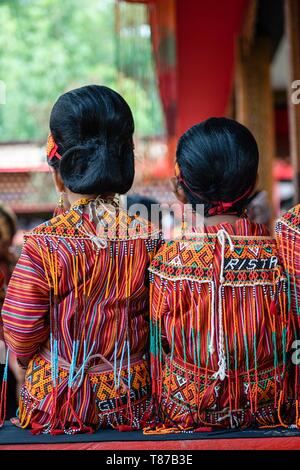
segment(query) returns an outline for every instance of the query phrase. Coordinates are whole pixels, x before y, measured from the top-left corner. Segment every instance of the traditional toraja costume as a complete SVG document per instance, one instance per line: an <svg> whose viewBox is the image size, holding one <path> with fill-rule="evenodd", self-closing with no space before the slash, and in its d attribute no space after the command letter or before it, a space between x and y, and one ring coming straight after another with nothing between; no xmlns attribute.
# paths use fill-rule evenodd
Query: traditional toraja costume
<svg viewBox="0 0 300 470"><path fill-rule="evenodd" d="M290 321L293 326L294 340L300 340L300 204L283 215L276 225L276 235L280 260L285 269L287 280L288 304L289 317ZM290 383L296 399L296 406L298 409L298 405L300 390L300 372L299 355L295 354L295 358L293 372L290 376ZM299 345L295 343L295 349L299 349ZM300 425L298 418L297 425Z"/></svg>
<svg viewBox="0 0 300 470"><path fill-rule="evenodd" d="M32 426L34 432L66 433L81 432L108 426L138 429L147 422L150 386L149 370L145 355L148 336L148 288L145 281L148 266L156 252L159 236L148 223L138 218L130 217L122 210L97 199L80 201L67 212L52 219L26 235L24 247L19 261L11 279L2 313L5 337L8 347L20 358L33 356L29 363L20 399L19 418L22 427Z"/></svg>
<svg viewBox="0 0 300 470"><path fill-rule="evenodd" d="M201 428L205 426L220 427L273 426L281 421L281 414L286 412L287 353L290 347L287 315L285 278L278 264L276 245L264 226L255 224L244 218L237 221L234 227L228 223L207 227L203 233L191 233L182 240L169 242L162 247L151 265L151 359L153 396L157 405L157 412L163 424L151 432L168 432Z"/></svg>

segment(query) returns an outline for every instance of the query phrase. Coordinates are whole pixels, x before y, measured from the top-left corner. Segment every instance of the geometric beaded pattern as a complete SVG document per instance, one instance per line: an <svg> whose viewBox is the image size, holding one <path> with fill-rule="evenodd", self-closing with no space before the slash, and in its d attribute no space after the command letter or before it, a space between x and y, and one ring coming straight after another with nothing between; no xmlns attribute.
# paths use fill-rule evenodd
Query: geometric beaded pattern
<svg viewBox="0 0 300 470"><path fill-rule="evenodd" d="M26 372L25 385L27 390L31 396L39 400L42 400L53 391L53 383L51 373L51 363L47 361L37 353L30 362ZM95 394L98 407L103 411L109 408L116 408L117 399L121 399L127 403L127 395L121 380L120 385L120 389L117 389L114 382L114 371L95 373L89 373L89 377L92 388ZM131 373L131 400L138 401L143 398L149 397L150 391L150 377L147 362L143 360L132 365L130 369ZM59 383L68 377L68 371L59 368ZM121 369L121 376L126 386L128 382L128 377L127 368Z"/></svg>
<svg viewBox="0 0 300 470"><path fill-rule="evenodd" d="M277 273L278 260L274 253L276 249L275 242L271 237L262 237L258 238L232 236L231 238L235 249L231 251L228 242L225 249L224 270L225 285L245 285L249 284L252 285L273 283ZM192 280L211 281L213 277L213 267L214 255L217 241L216 237L207 237L203 236L201 240L193 240L175 241L166 243L152 262L150 269L151 272L161 277L172 280L188 279Z"/></svg>
<svg viewBox="0 0 300 470"><path fill-rule="evenodd" d="M283 215L281 219L281 220L293 230L297 231L298 233L300 230L300 203L298 206L294 207Z"/></svg>
<svg viewBox="0 0 300 470"><path fill-rule="evenodd" d="M214 381L210 376L206 377L204 368L199 372L188 371L174 360L171 368L169 362L166 363L163 387L163 396L166 401L175 406L184 408L186 411L191 410L196 411L205 391ZM259 371L256 378L255 373L250 373L250 391L253 401L256 396L259 406L274 403L274 399L276 391L274 372L273 367L268 369ZM217 385L210 395L209 401L206 405L206 411L215 411L219 408L218 404L219 398L226 395L223 389L229 386L227 379ZM243 404L245 408L249 407L248 384L248 373L239 373L239 380L241 389L243 396L239 400L239 405ZM280 388L277 382L277 390Z"/></svg>
<svg viewBox="0 0 300 470"><path fill-rule="evenodd" d="M111 213L107 210L104 210L97 215L98 224L97 229L97 236L109 240L131 240L141 238L147 238L160 239L159 231L152 226L149 222L139 217L133 216L129 216L125 210L118 209ZM82 239L87 238L80 228L82 223L83 212L82 205L75 206L70 210L63 213L36 227L32 232L25 235L25 239L31 235L55 236L61 238L78 238Z"/></svg>
<svg viewBox="0 0 300 470"><path fill-rule="evenodd" d="M128 386L128 371L125 366L121 371L121 377L119 389L115 386L114 373L115 372L111 371L99 374L89 374L91 384L96 397L96 402L100 412L111 412L127 404L128 398L127 392L124 386ZM143 399L149 398L150 392L150 378L148 364L144 359L136 363L131 365L130 369L131 377L131 381L130 394L132 403L137 402Z"/></svg>
<svg viewBox="0 0 300 470"><path fill-rule="evenodd" d="M30 362L28 368L26 372L25 383L26 388L32 397L34 397L40 400L44 399L47 395L51 393L53 388L53 384L51 372L51 363L47 361L37 354L36 354ZM68 374L66 370L62 369L59 369L59 382L66 378Z"/></svg>

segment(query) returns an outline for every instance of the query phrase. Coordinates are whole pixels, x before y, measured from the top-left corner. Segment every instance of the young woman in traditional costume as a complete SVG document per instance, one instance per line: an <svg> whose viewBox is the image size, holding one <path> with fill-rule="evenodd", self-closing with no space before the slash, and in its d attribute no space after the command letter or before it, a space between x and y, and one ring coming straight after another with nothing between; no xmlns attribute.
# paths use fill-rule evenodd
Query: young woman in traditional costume
<svg viewBox="0 0 300 470"><path fill-rule="evenodd" d="M293 339L294 341L292 351L292 370L290 374L290 395L295 397L295 410L294 414L297 426L300 427L299 410L300 380L300 297L300 204L284 214L276 224L276 235L280 260L284 267L287 279L288 307L290 328L293 333Z"/></svg>
<svg viewBox="0 0 300 470"><path fill-rule="evenodd" d="M25 383L21 392L18 417L23 428L30 426L35 433L61 433L90 432L96 428L111 426L118 429L138 429L146 424L149 411L149 372L145 355L148 336L148 288L145 280L148 267L156 250L158 236L148 223L138 218L130 217L119 207L117 194L125 194L133 184L134 172L133 135L134 123L129 106L119 94L106 87L93 85L73 90L61 96L55 104L51 114L47 155L57 188L65 197L70 207L26 235L22 254L10 282L2 313L6 343L26 370Z"/></svg>
<svg viewBox="0 0 300 470"><path fill-rule="evenodd" d="M281 414L287 405L285 391L288 342L285 279L278 263L276 245L265 226L250 222L243 211L255 187L259 158L257 145L253 136L245 127L235 121L223 118L212 118L189 129L180 139L177 150L176 172L177 176L176 191L180 201L204 208L204 226L185 234L184 239L169 242L162 247L151 265L151 353L153 393L161 423L154 431L150 429L146 432L176 432L214 427L274 426L281 421Z"/></svg>

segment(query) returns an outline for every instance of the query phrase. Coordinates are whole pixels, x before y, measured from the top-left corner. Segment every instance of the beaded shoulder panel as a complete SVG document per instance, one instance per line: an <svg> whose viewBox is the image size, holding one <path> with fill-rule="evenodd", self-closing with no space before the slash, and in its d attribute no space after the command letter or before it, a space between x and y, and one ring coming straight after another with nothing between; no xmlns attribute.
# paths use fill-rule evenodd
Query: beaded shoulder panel
<svg viewBox="0 0 300 470"><path fill-rule="evenodd" d="M213 281L214 265L221 263L216 254L217 237L214 234L206 235L197 234L197 239L174 241L165 244L159 251L152 262L150 272L166 279L175 280L189 279L200 282ZM234 247L233 252L227 242L225 246L224 261L224 277L225 281L224 285L245 285L268 284L274 283L274 279L278 277L278 260L275 240L270 237L246 237L232 236L231 239Z"/></svg>
<svg viewBox="0 0 300 470"><path fill-rule="evenodd" d="M97 215L98 224L96 229L93 227L92 223L88 221L88 217L84 219L83 210L77 207L57 216L38 226L29 233L25 234L25 240L31 236L42 236L79 239L91 239L87 232L94 230L96 236L111 241L118 240L147 239L151 238L157 241L160 237L160 233L154 226L147 221L139 217L131 216L123 209L118 209L114 212L108 211L103 211Z"/></svg>
<svg viewBox="0 0 300 470"><path fill-rule="evenodd" d="M277 227L282 223L286 225L293 230L297 232L300 232L300 204L291 209L282 216L279 221L277 225Z"/></svg>

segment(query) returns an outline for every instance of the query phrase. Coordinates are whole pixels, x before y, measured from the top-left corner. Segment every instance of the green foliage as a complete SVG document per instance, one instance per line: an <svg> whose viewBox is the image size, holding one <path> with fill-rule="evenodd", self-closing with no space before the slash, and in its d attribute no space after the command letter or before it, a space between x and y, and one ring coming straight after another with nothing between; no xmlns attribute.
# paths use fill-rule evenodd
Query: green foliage
<svg viewBox="0 0 300 470"><path fill-rule="evenodd" d="M145 7L140 5L121 5L120 34L116 34L115 13L116 9L114 0L90 0L86 2L79 0L0 0L0 79L6 83L6 104L0 106L0 140L44 140L47 133L49 114L54 102L60 94L70 89L90 83L104 84L120 91L132 107L136 123L137 134L141 136L161 134L163 130L163 119L156 84L151 48L151 39L141 32L140 23L146 20Z"/></svg>

